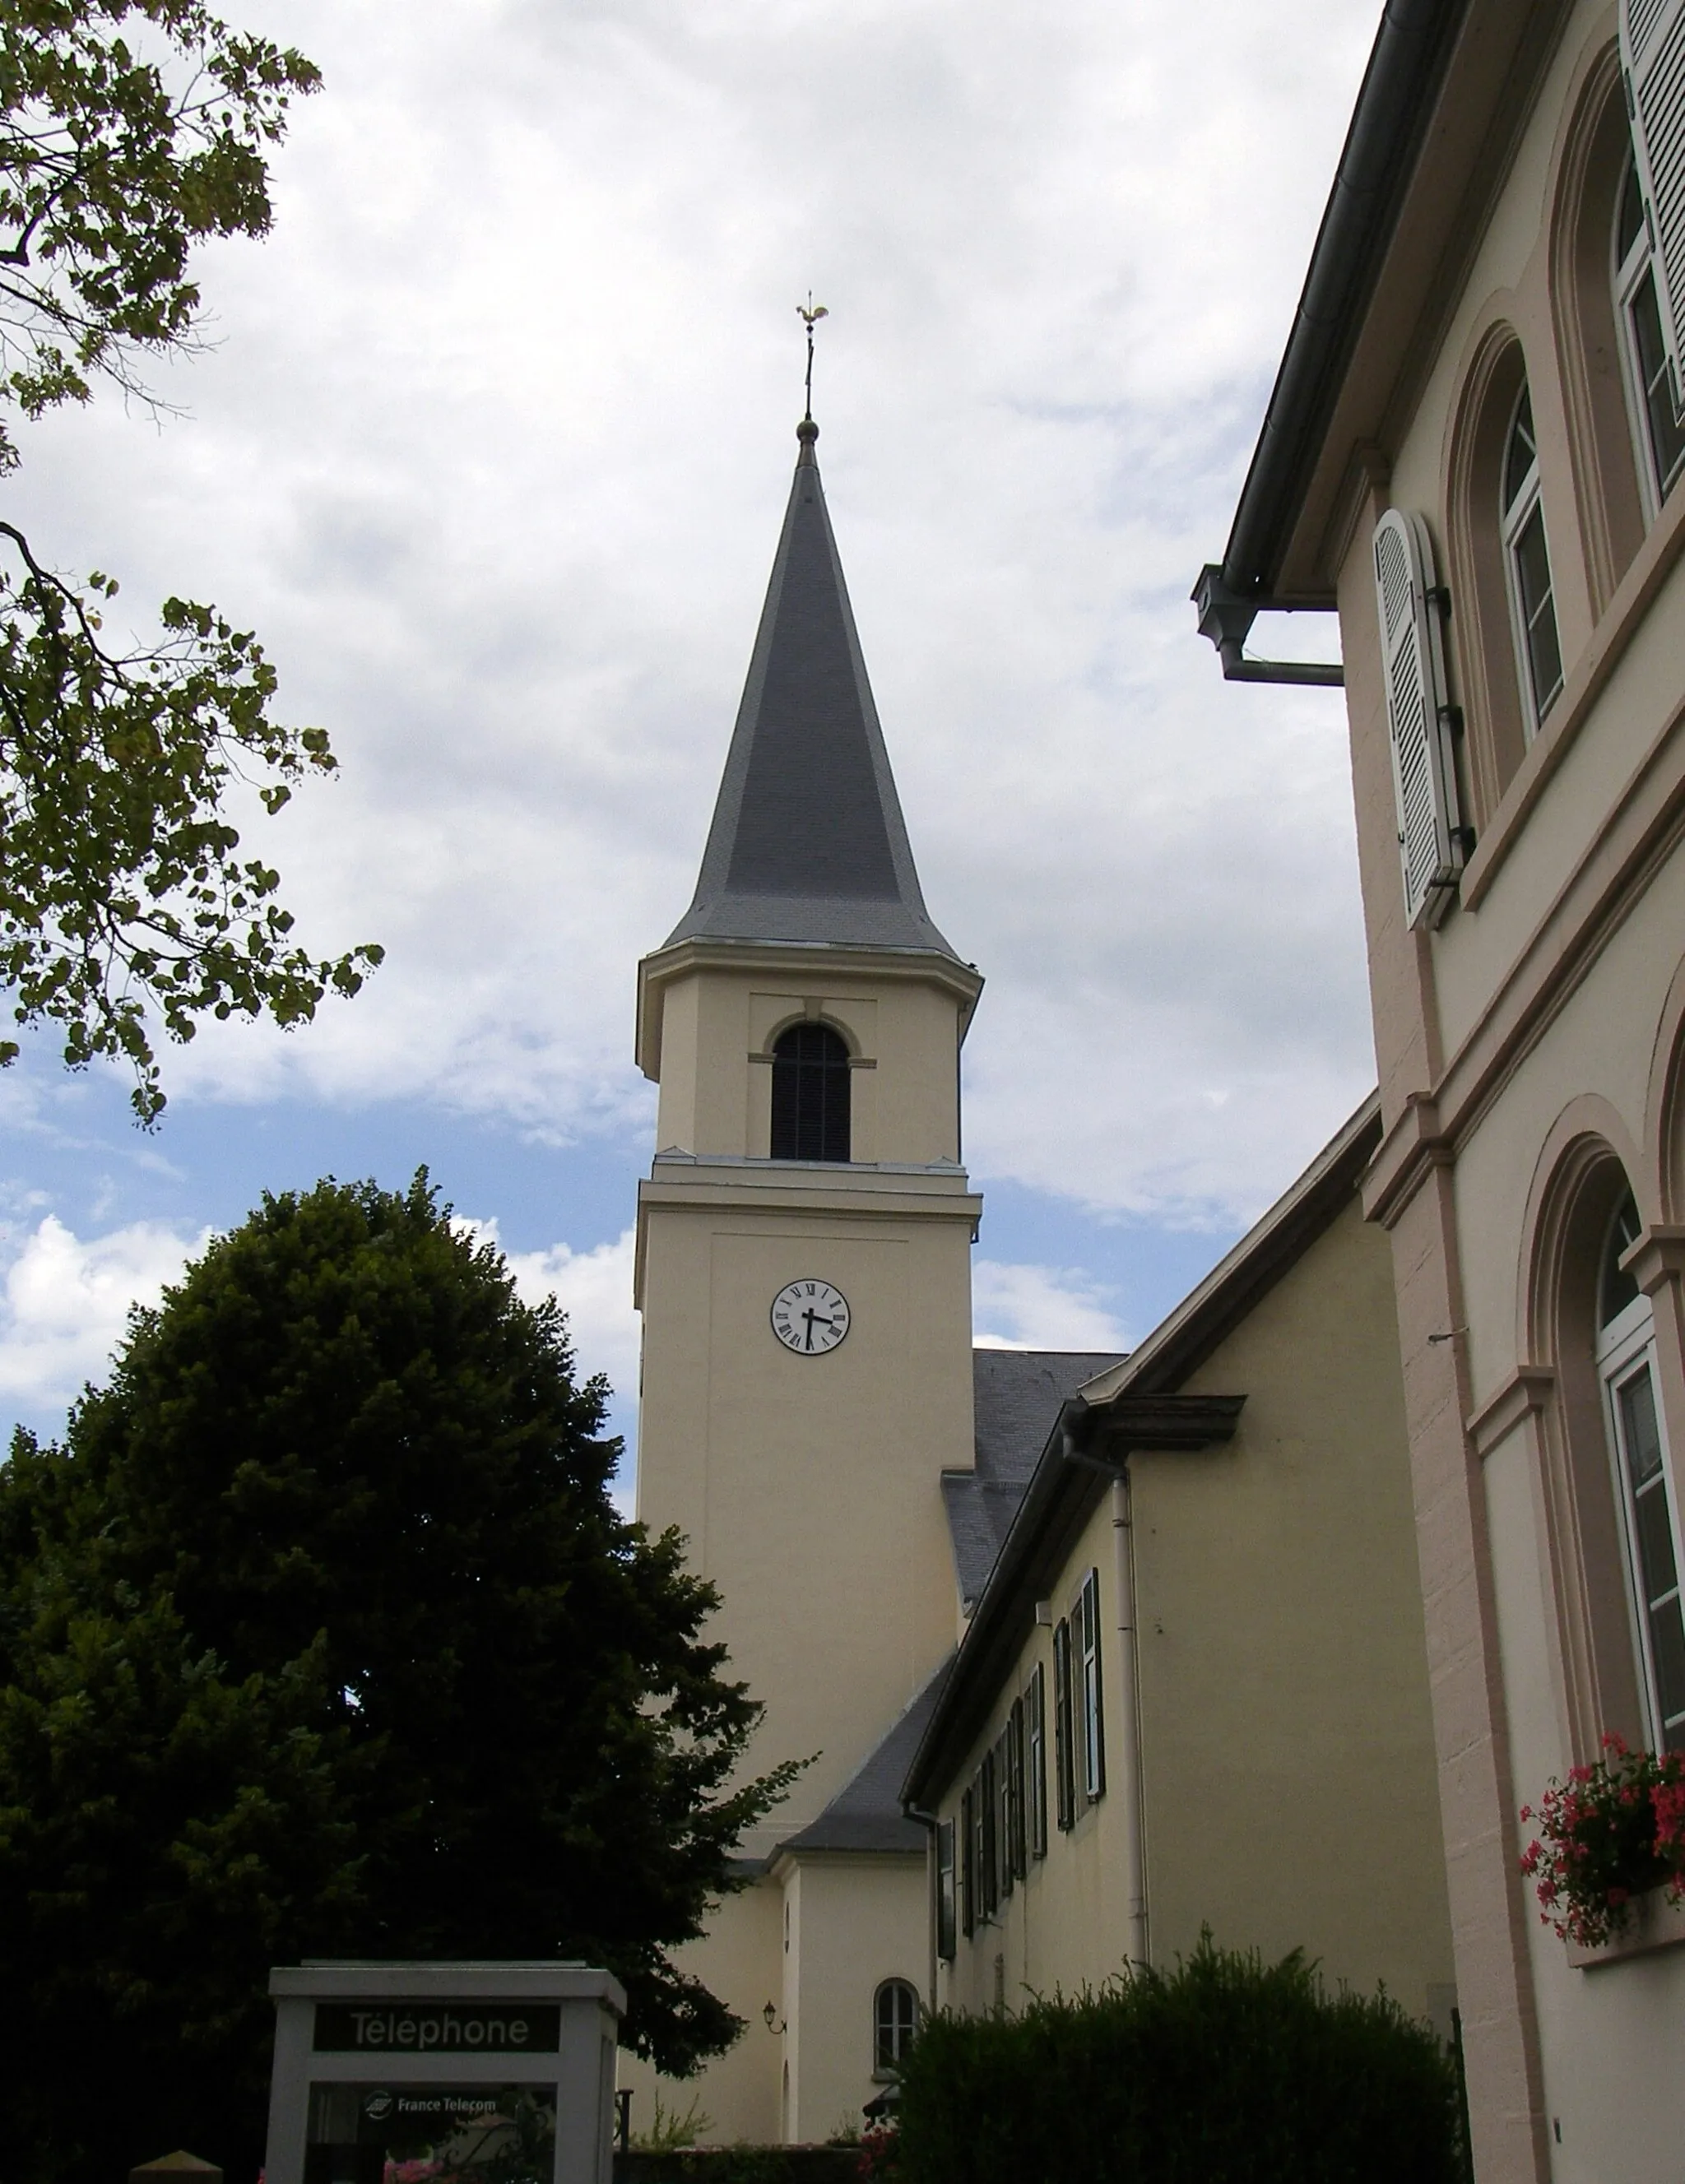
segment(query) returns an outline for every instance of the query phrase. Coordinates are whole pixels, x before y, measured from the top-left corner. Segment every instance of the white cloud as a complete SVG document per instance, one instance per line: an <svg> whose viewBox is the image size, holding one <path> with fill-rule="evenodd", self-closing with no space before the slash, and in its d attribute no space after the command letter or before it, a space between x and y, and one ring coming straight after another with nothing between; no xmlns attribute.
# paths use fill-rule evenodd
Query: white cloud
<svg viewBox="0 0 1685 2184"><path fill-rule="evenodd" d="M1130 1346L1124 1330L1108 1307L1106 1290L1078 1270L979 1260L974 1263L974 1340L977 1347L1124 1351Z"/></svg>
<svg viewBox="0 0 1685 2184"><path fill-rule="evenodd" d="M37 1420L74 1401L86 1381L103 1379L112 1353L124 1334L131 1306L156 1304L165 1284L178 1278L187 1259L205 1248L210 1231L189 1238L158 1222L138 1223L84 1241L50 1214L26 1234L0 1238L0 1251L10 1247L0 1303L0 1394Z"/></svg>
<svg viewBox="0 0 1685 2184"><path fill-rule="evenodd" d="M530 1305L554 1295L566 1315L578 1372L583 1379L605 1373L615 1394L617 1410L636 1405L639 1348L639 1323L633 1304L633 1231L629 1228L616 1240L580 1251L562 1242L541 1251L505 1254L519 1295ZM459 1225L479 1239L497 1242L497 1221L467 1220Z"/></svg>
<svg viewBox="0 0 1685 2184"><path fill-rule="evenodd" d="M265 20L322 61L327 81L277 158L275 237L203 254L220 345L161 382L192 414L155 433L111 399L27 431L23 476L6 493L56 561L118 567L137 610L172 589L223 601L271 644L289 714L331 728L344 773L257 830L312 941L383 940L389 961L363 996L291 1038L215 1025L167 1062L171 1084L238 1100L425 1098L554 1139L645 1128L650 1096L628 1058L632 968L686 904L750 644L791 461L801 357L793 304L811 286L829 306L816 388L828 489L927 894L938 922L990 978L969 1052L968 1143L979 1166L1098 1206L1175 1221L1242 1218L1271 1197L1359 1095L1372 1070L1341 703L1329 694L1225 687L1194 628L1187 588L1223 540L1377 12L1342 0L1217 1L1202 10L1024 0L415 0L402 8L274 0Z"/></svg>

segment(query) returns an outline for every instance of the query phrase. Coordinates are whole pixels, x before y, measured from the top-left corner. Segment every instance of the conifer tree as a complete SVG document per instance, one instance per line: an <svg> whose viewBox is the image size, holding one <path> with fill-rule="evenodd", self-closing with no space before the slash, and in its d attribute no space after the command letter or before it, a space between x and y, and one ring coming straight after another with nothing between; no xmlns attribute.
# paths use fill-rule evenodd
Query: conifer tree
<svg viewBox="0 0 1685 2184"><path fill-rule="evenodd" d="M521 1303L498 1251L461 1234L421 1174L405 1195L332 1182L274 1199L208 1250L155 1311L137 1313L107 1387L84 1396L61 1447L18 1436L0 1496L0 2049L7 2175L36 2184L91 2184L176 2143L222 2160L243 2184L260 2154L271 2029L267 1969L304 1955L583 1958L613 1968L632 1997L626 2038L673 2073L727 2046L739 2022L667 1953L700 1931L741 1833L782 1795L792 1769L739 1779L758 1709L705 1634L714 1595L685 1570L677 1536L649 1540L608 1497L619 1444L602 1434L606 1384L577 1381L562 1315Z"/></svg>

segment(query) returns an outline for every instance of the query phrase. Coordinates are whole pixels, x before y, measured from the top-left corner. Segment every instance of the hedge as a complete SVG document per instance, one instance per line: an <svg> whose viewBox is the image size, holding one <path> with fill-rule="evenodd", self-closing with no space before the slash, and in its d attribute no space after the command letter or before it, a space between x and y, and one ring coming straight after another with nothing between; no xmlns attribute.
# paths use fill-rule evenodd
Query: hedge
<svg viewBox="0 0 1685 2184"><path fill-rule="evenodd" d="M1144 1969L1075 1998L1035 1999L1019 2014L969 2017L940 2012L927 2019L904 2064L899 2116L901 2170L907 2184L1063 2184L1102 2177L1108 2184L1466 2184L1459 2084L1453 2059L1432 2032L1385 1995L1328 1994L1300 1951L1274 1964L1214 1947L1208 1933L1193 1955L1169 1974Z"/></svg>

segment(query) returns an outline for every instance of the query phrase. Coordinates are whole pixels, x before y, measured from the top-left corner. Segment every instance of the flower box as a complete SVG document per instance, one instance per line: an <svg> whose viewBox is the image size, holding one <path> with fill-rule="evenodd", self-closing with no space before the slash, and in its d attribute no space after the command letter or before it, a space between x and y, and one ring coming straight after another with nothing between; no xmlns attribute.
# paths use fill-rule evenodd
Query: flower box
<svg viewBox="0 0 1685 2184"><path fill-rule="evenodd" d="M1520 1818L1537 1822L1538 1832L1520 1858L1520 1870L1534 1882L1543 1921L1569 1945L1571 1962L1589 1964L1685 1939L1685 1755L1630 1751L1618 1736L1605 1734L1601 1759L1571 1769L1565 1783L1551 1782L1537 1808L1524 1805Z"/></svg>

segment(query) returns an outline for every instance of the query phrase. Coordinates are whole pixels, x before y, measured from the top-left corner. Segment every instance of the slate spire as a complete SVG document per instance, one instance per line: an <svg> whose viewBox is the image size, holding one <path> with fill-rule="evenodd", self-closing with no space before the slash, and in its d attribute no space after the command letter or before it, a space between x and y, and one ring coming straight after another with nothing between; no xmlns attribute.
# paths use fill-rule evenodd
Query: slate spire
<svg viewBox="0 0 1685 2184"><path fill-rule="evenodd" d="M817 943L954 953L926 912L851 612L813 450L818 426L803 419L793 488L692 905L665 945L695 938Z"/></svg>

